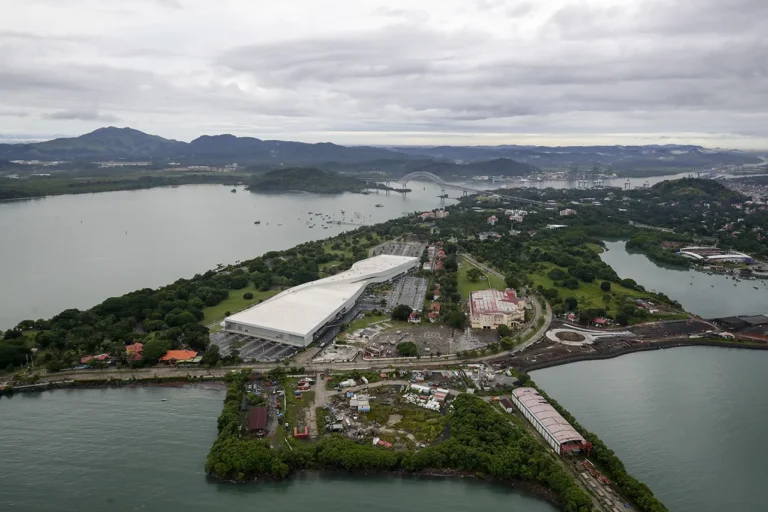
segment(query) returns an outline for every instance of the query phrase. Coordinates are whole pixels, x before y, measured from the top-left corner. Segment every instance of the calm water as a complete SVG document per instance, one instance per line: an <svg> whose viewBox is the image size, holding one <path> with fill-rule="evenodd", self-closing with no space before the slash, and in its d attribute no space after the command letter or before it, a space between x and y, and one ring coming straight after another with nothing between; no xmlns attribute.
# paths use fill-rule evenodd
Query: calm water
<svg viewBox="0 0 768 512"><path fill-rule="evenodd" d="M654 263L642 254L627 252L624 241L619 242L606 242L607 251L601 254L601 258L615 270L621 278L631 278L649 290L661 292L678 301L688 311L706 318L711 318L734 315L763 314L768 313L768 280L750 280L738 282L723 275L709 275L696 271L668 265Z"/></svg>
<svg viewBox="0 0 768 512"><path fill-rule="evenodd" d="M396 512L413 509L423 512L464 512L472 510L499 510L523 512L555 512L555 508L547 503L500 486L452 479L419 479L301 476L286 482L233 485L209 483L205 479L203 467L207 452L216 434L216 422L224 395L223 389L186 388L159 388L61 391L18 395L0 402L0 510L11 512L119 512L139 511L178 512L241 510L344 512Z"/></svg>
<svg viewBox="0 0 768 512"><path fill-rule="evenodd" d="M768 444L764 441L768 427L768 400L764 391L768 388L768 353L755 351L706 347L691 347L633 354L606 361L583 362L532 372L535 381L572 413L580 423L600 436L617 454L631 473L646 483L672 512L728 511L740 512L759 512L768 510L768 465Z"/></svg>
<svg viewBox="0 0 768 512"><path fill-rule="evenodd" d="M230 193L231 186L209 185L49 197L42 199L0 204L0 305L0 330L12 327L24 319L47 318L69 308L88 308L110 297L146 287L157 287L210 269L219 264L252 258L271 250L285 249L310 240L325 238L356 227L333 225L324 230L318 216L314 229L307 226L308 212L331 214L336 219L368 224L378 223L408 213L440 206L440 189L432 183L412 182L413 191L404 197L399 194L352 194L330 195L300 194L263 195L250 193L239 188L239 193Z"/></svg>

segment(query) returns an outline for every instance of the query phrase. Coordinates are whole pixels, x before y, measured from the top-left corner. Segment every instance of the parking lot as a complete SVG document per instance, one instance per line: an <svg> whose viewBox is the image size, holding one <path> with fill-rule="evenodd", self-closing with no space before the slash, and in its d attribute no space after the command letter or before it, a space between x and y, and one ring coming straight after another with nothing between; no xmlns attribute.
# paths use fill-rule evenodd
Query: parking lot
<svg viewBox="0 0 768 512"><path fill-rule="evenodd" d="M397 343L412 342L416 345L420 356L425 357L452 354L463 351L485 347L489 343L498 341L498 336L495 331L482 331L476 332L453 329L447 326L429 325L421 325L397 330L388 330L375 335L367 342L366 347L375 348L374 352L380 352L379 357L397 357L396 350Z"/></svg>
<svg viewBox="0 0 768 512"><path fill-rule="evenodd" d="M372 249L371 254L373 256L384 254L396 255L400 256L421 257L426 247L426 244L417 242L387 242Z"/></svg>
<svg viewBox="0 0 768 512"><path fill-rule="evenodd" d="M247 362L255 361L274 362L282 360L292 356L300 349L298 347L274 342L241 334L230 333L225 331L220 331L211 335L211 342L219 346L219 350L222 357L230 356L232 350L238 350L240 358Z"/></svg>
<svg viewBox="0 0 768 512"><path fill-rule="evenodd" d="M388 299L388 306L392 308L400 304L405 304L411 307L412 310L419 311L423 310L427 288L427 279L410 276L406 276L396 281Z"/></svg>

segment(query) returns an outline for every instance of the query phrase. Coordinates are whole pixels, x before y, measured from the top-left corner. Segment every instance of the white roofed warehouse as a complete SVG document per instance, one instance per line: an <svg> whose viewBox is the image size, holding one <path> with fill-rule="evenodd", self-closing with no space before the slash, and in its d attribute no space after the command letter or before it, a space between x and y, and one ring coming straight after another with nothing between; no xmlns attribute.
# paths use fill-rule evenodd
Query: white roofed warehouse
<svg viewBox="0 0 768 512"><path fill-rule="evenodd" d="M329 277L290 288L259 304L228 317L221 324L223 330L296 346L306 347L334 321L349 312L369 284L388 282L418 268L420 262L419 258L393 255L381 255L356 262L349 270Z"/></svg>
<svg viewBox="0 0 768 512"><path fill-rule="evenodd" d="M512 401L515 405L559 456L570 452L589 451L591 445L541 396L537 390L533 388L524 387L515 389L512 393Z"/></svg>

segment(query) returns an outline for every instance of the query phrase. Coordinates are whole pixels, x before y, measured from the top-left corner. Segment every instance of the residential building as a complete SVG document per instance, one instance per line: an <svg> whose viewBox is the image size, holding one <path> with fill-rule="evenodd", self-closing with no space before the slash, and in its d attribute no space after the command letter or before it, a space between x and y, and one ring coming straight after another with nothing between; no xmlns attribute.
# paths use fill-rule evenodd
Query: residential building
<svg viewBox="0 0 768 512"><path fill-rule="evenodd" d="M560 216L572 216L577 215L577 211L569 208L568 208L561 210L559 213Z"/></svg>

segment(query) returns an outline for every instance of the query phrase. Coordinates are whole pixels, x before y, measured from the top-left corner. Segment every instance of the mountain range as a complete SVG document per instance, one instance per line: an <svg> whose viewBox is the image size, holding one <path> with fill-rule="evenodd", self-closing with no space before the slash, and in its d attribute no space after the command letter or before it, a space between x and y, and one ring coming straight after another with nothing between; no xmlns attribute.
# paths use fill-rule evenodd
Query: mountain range
<svg viewBox="0 0 768 512"><path fill-rule="evenodd" d="M168 139L129 128L104 127L80 136L32 143L0 144L0 160L64 160L76 162L89 162L106 160L149 161L159 165L175 162L186 164L222 164L235 162L256 168L272 168L283 166L315 165L348 172L367 172L404 173L422 170L445 176L496 175L526 175L541 169L565 170L574 165L586 170L599 163L603 169L610 165L614 171L639 172L668 172L672 170L704 169L720 165L754 164L761 161L757 156L744 152L708 149L691 145L599 146L554 147L505 145L501 146L393 146L389 147L343 146L331 143L306 143L221 135L204 135L190 142Z"/></svg>

